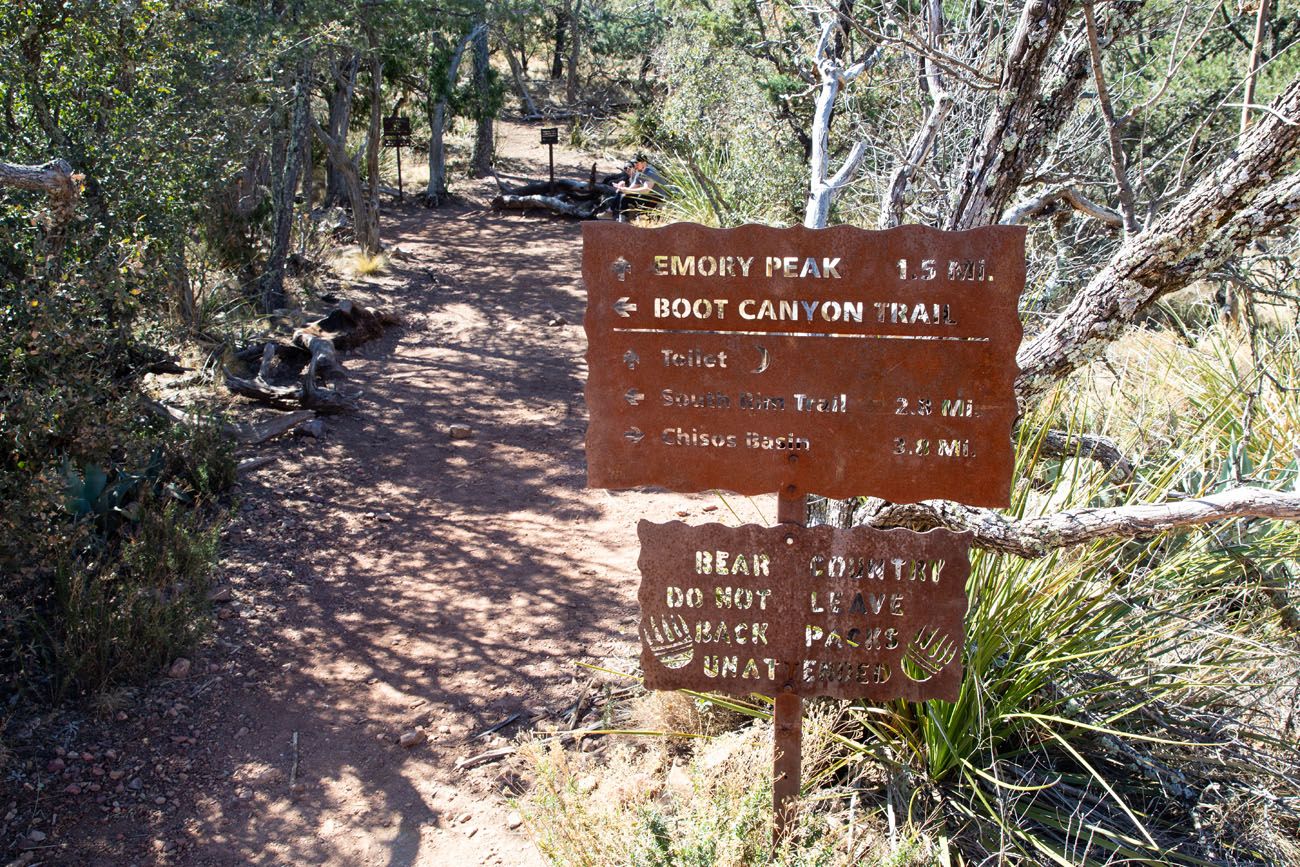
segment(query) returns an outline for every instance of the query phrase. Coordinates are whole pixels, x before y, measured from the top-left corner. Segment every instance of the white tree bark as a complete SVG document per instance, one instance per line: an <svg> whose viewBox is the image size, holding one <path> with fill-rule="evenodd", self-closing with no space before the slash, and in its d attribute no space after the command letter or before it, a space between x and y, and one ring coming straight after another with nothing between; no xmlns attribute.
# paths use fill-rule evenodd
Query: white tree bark
<svg viewBox="0 0 1300 867"><path fill-rule="evenodd" d="M846 67L830 52L830 41L836 29L837 21L833 15L827 14L822 24L821 34L814 53L814 58L820 74L820 85L814 113L812 129L812 149L810 163L810 191L803 224L809 228L824 228L827 224L831 205L838 190L847 184L858 167L866 151L866 141L856 142L838 171L829 178L829 132L835 101L842 87L858 76L866 67L865 61Z"/></svg>

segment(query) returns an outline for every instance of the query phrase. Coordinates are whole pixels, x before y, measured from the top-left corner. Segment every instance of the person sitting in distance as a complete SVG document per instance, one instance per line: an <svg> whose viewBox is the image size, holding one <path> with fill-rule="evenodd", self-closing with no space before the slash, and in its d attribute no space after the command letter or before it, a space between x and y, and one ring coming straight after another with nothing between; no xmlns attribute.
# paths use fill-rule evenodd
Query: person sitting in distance
<svg viewBox="0 0 1300 867"><path fill-rule="evenodd" d="M613 201L612 212L615 219L621 222L627 221L625 212L636 211L644 211L654 207L662 197L662 192L657 188L665 183L664 179L648 161L644 154L638 153L633 160L631 178L626 182L615 182L614 187L618 192Z"/></svg>

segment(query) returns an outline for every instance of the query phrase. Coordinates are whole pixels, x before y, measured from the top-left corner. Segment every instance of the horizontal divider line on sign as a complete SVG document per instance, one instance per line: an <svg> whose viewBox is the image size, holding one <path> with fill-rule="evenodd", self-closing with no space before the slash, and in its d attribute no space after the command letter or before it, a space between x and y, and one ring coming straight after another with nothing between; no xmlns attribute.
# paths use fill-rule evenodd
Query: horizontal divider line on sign
<svg viewBox="0 0 1300 867"><path fill-rule="evenodd" d="M778 337L815 338L899 340L937 341L987 343L992 339L988 337L971 337L936 335L853 334L845 333L793 332L736 330L668 329L646 328L622 328L617 327L610 329L616 333L633 333L656 334L763 336Z"/></svg>

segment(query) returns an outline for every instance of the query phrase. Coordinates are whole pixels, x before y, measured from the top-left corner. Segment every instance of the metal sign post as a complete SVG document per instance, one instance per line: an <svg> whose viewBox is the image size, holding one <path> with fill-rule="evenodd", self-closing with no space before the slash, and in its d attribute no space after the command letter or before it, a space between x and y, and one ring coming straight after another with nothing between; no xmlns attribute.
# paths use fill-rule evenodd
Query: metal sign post
<svg viewBox="0 0 1300 867"><path fill-rule="evenodd" d="M814 696L853 699L957 700L961 682L970 533L806 527L806 495L846 498L868 494L899 502L945 499L993 508L1010 505L1016 352L1022 334L1016 305L1025 279L1024 228L999 226L952 233L912 225L888 230L745 227L723 231L685 223L646 229L608 221L583 224L588 340L588 485L616 489L653 485L684 493L722 489L744 495L778 491L778 527L640 523L641 664L646 688L773 695L773 832L779 840L792 826L800 785L802 700Z"/></svg>
<svg viewBox="0 0 1300 867"><path fill-rule="evenodd" d="M554 147L558 140L558 128L541 128L540 133L540 140L542 144L548 145L549 159L549 190L553 193L555 182L554 157Z"/></svg>
<svg viewBox="0 0 1300 867"><path fill-rule="evenodd" d="M409 117L395 115L383 118L383 129L382 146L396 148L396 154L399 189L399 201L404 201L401 159L401 147L411 147L412 139L411 126Z"/></svg>

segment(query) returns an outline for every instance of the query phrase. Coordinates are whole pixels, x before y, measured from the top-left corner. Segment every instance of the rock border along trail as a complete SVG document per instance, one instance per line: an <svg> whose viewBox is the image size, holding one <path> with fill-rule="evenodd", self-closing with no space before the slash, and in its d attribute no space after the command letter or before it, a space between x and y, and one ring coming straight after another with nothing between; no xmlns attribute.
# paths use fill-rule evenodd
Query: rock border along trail
<svg viewBox="0 0 1300 867"><path fill-rule="evenodd" d="M716 497L585 490L584 336L579 224L549 217L491 213L489 180L469 191L470 201L440 211L386 204L383 237L393 253L388 271L341 294L400 312L405 324L341 360L365 393L360 414L329 418L323 438L270 443L261 450L277 459L244 477L240 511L228 530L222 574L233 593L211 645L198 652L190 675L152 688L147 699L119 714L117 763L130 783L117 814L88 802L65 810L47 839L77 864L539 865L543 862L501 792L520 783L509 761L458 771L456 761L503 743L533 716L569 706L590 674L575 663L635 659L636 520L711 519ZM545 158L534 127L504 125L501 135L505 169L540 176ZM485 739L469 738L514 714L522 718ZM556 159L579 176L580 157L561 151ZM742 499L743 518L761 520L754 506ZM452 424L469 426L469 437L449 436Z"/></svg>

